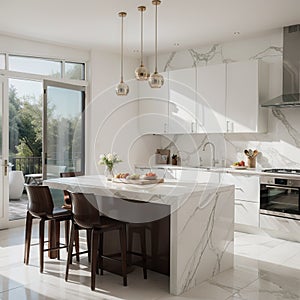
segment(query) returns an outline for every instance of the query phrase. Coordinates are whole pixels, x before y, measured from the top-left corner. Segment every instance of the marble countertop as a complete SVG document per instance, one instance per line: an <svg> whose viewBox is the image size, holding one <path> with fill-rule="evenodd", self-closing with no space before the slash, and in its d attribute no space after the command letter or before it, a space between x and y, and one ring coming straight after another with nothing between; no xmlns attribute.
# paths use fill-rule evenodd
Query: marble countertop
<svg viewBox="0 0 300 300"><path fill-rule="evenodd" d="M208 183L186 182L182 182L171 179L166 179L164 183L144 185L139 185L119 183L108 181L106 179L103 175L92 175L88 176L83 176L63 178L58 178L45 180L43 184L56 189L68 190L75 192L93 193L96 195L111 196L121 198L141 201L146 202L152 202L164 204L173 204L187 198L192 194L205 194L220 191L224 191L232 187L229 185L224 185Z"/></svg>
<svg viewBox="0 0 300 300"><path fill-rule="evenodd" d="M239 174L243 175L270 176L274 176L282 178L299 179L300 181L300 175L296 174L289 174L277 173L277 174L269 172L265 172L262 170L269 169L271 168L255 168L237 169L229 167L208 167L202 166L198 167L190 166L184 166L168 165L164 164L154 165L150 166L146 164L138 164L134 167L144 169L142 168L164 169L183 170L187 170L203 172L209 172L228 173Z"/></svg>

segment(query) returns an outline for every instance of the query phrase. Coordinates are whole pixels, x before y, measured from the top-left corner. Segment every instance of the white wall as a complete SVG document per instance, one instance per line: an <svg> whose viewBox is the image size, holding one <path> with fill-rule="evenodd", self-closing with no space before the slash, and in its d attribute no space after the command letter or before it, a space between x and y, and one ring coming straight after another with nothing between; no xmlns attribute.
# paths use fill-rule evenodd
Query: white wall
<svg viewBox="0 0 300 300"><path fill-rule="evenodd" d="M61 45L56 45L52 43L46 43L12 37L4 35L0 35L0 52L4 53L7 52L13 54L25 55L32 56L52 58L63 58L71 60L79 61L83 61L85 62L89 60L89 51L86 49L78 49L65 46Z"/></svg>
<svg viewBox="0 0 300 300"><path fill-rule="evenodd" d="M116 152L123 161L117 166L117 170L123 172L127 171L133 172L135 163L145 162L145 157L151 156L153 152L153 147L156 148L155 144L159 145L160 141L151 135L142 137L138 128L138 96L137 82L134 78L134 71L139 61L133 58L125 58L124 65L124 80L127 80L130 90L128 96L116 96L115 91L115 87L120 80L120 56L95 50L91 52L91 62L90 60L91 74L90 101L87 108L87 133L86 162L87 164L86 169L88 174L103 173L103 166L98 166L97 162L100 154L111 152Z"/></svg>

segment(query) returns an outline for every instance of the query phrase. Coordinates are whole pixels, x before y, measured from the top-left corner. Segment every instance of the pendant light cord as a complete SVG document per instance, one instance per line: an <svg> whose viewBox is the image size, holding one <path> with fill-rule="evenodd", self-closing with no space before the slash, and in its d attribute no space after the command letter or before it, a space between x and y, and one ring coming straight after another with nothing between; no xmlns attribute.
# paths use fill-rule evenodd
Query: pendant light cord
<svg viewBox="0 0 300 300"><path fill-rule="evenodd" d="M143 64L143 10L141 10L141 67Z"/></svg>
<svg viewBox="0 0 300 300"><path fill-rule="evenodd" d="M124 17L122 14L121 30L121 81L123 84L123 23Z"/></svg>
<svg viewBox="0 0 300 300"><path fill-rule="evenodd" d="M157 26L158 28L157 23L157 8L158 4L156 1L155 8L156 6L155 11L155 73L157 73Z"/></svg>

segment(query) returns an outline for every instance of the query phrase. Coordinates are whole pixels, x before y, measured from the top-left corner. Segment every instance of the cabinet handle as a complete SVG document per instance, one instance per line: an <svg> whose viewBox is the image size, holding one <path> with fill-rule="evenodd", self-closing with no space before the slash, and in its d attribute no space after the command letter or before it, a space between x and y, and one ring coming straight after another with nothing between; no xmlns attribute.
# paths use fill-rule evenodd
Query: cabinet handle
<svg viewBox="0 0 300 300"><path fill-rule="evenodd" d="M168 124L164 123L164 133L167 133L167 125Z"/></svg>
<svg viewBox="0 0 300 300"><path fill-rule="evenodd" d="M241 187L235 187L235 189L240 191L244 192L244 189Z"/></svg>
<svg viewBox="0 0 300 300"><path fill-rule="evenodd" d="M191 132L194 133L194 122L191 122Z"/></svg>
<svg viewBox="0 0 300 300"><path fill-rule="evenodd" d="M227 121L226 126L227 124L227 129L226 127L227 132L234 132L234 123L230 121Z"/></svg>
<svg viewBox="0 0 300 300"><path fill-rule="evenodd" d="M227 132L229 132L229 125L230 121L227 121L226 124L227 128L226 129Z"/></svg>

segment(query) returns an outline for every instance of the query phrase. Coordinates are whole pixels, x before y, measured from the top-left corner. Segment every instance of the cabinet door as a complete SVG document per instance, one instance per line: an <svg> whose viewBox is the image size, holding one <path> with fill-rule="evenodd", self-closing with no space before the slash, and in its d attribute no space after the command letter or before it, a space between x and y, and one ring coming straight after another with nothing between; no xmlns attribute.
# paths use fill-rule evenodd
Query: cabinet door
<svg viewBox="0 0 300 300"><path fill-rule="evenodd" d="M260 189L259 176L251 175L239 175L224 173L221 177L221 183L224 184L234 184L235 186L235 199L238 200L245 200L249 202L259 203L260 192Z"/></svg>
<svg viewBox="0 0 300 300"><path fill-rule="evenodd" d="M196 132L195 123L195 115L196 105L195 101L196 95L196 68L190 68L188 69L175 70L169 72L169 133L187 133Z"/></svg>
<svg viewBox="0 0 300 300"><path fill-rule="evenodd" d="M138 84L139 106L139 126L141 134L154 133L168 133L168 102L169 96L168 77L168 73L164 72L162 74L165 80L164 85L160 88L151 88L147 81L139 81Z"/></svg>
<svg viewBox="0 0 300 300"><path fill-rule="evenodd" d="M197 128L198 132L206 132L210 133L219 132L225 132L226 130L225 114L226 96L226 64L220 64L218 65L213 65L202 67L197 67Z"/></svg>
<svg viewBox="0 0 300 300"><path fill-rule="evenodd" d="M236 200L235 203L235 218L234 222L237 224L249 225L250 226L259 227L259 203L255 203L246 201L242 201Z"/></svg>
<svg viewBox="0 0 300 300"><path fill-rule="evenodd" d="M227 101L226 99L227 132L257 132L259 103L258 78L258 61L247 61L243 62L229 63L227 66Z"/></svg>

